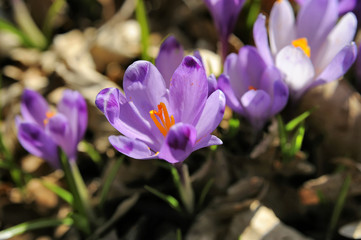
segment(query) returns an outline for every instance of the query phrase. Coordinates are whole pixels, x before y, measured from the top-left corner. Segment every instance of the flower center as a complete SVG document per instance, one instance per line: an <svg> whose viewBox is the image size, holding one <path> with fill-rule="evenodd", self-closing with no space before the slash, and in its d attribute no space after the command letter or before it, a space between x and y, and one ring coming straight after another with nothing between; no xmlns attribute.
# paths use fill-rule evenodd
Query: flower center
<svg viewBox="0 0 361 240"><path fill-rule="evenodd" d="M55 117L55 112L49 111L47 112L46 113L46 118L43 120L44 126L48 124L50 117L51 119L54 115Z"/></svg>
<svg viewBox="0 0 361 240"><path fill-rule="evenodd" d="M251 84L248 88L248 90L258 90L253 86Z"/></svg>
<svg viewBox="0 0 361 240"><path fill-rule="evenodd" d="M301 38L297 39L293 41L292 40L292 44L294 47L298 47L301 48L302 52L303 51L309 58L311 54L311 49L308 44L307 39L308 38Z"/></svg>
<svg viewBox="0 0 361 240"><path fill-rule="evenodd" d="M152 110L149 112L152 119L155 124L159 130L163 135L164 136L166 136L169 130L175 123L173 115L169 116L167 109L164 103L163 102L159 102L161 103L158 106L158 111L154 110Z"/></svg>

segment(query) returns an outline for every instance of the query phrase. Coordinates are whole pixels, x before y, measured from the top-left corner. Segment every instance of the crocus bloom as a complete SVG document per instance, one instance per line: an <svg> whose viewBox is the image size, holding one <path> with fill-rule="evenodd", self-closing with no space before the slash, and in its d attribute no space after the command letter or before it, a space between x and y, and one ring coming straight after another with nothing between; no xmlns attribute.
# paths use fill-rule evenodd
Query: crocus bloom
<svg viewBox="0 0 361 240"><path fill-rule="evenodd" d="M265 16L260 14L254 26L253 32L256 45L267 65L275 66L281 71L290 90L290 97L297 99L306 91L312 87L335 80L342 76L349 68L355 60L357 52L356 44L352 41L355 34L357 23L355 15L350 12L343 16L337 24L338 14L338 0L308 0L302 5L296 20L291 5L287 0L278 0L274 4L270 14L269 25L269 34L270 46L268 42L267 31L265 25Z"/></svg>
<svg viewBox="0 0 361 240"><path fill-rule="evenodd" d="M168 89L169 87L170 80L174 72L181 63L184 57L184 50L181 44L177 40L174 36L168 36L163 42L160 47L158 55L155 60L155 65L165 80L166 86ZM215 89L215 81L214 76L208 78L208 88L209 96ZM196 50L193 54L200 62L204 66L200 53Z"/></svg>
<svg viewBox="0 0 361 240"><path fill-rule="evenodd" d="M77 152L77 146L79 142L83 137L87 126L87 109L85 100L78 92L69 90L64 90L62 98L58 104L57 109L57 113L50 108L46 101L41 95L34 91L26 89L23 94L21 104L21 113L22 117L18 116L16 122L18 129L18 138L20 143L27 151L36 156L43 158L55 167L59 167L58 146L61 147L71 161L75 161Z"/></svg>
<svg viewBox="0 0 361 240"><path fill-rule="evenodd" d="M228 48L228 39L234 28L240 12L244 2L244 0L204 0L205 3L209 10L211 14L217 30L221 41L222 49L222 60L224 60L227 54Z"/></svg>
<svg viewBox="0 0 361 240"><path fill-rule="evenodd" d="M181 163L195 150L208 146L222 144L221 140L211 134L221 121L223 116L225 105L225 96L219 89L207 98L208 88L207 79L203 66L196 57L186 56L173 74L171 79L164 79L156 67L147 61L136 61L126 69L123 81L124 95L118 88L105 88L96 96L96 106L104 113L108 120L122 135L109 137L110 143L120 152L130 157L138 159L147 159L158 158L163 159L173 164Z"/></svg>
<svg viewBox="0 0 361 240"><path fill-rule="evenodd" d="M288 89L286 85L282 80L282 77L278 69L272 66L267 66L255 47L247 46L243 46L239 51L238 55L234 53L230 54L226 59L224 66L224 73L218 78L218 88L222 90L226 96L228 106L238 113L242 115L258 130L263 127L266 121L274 115L281 111L286 105L288 98Z"/></svg>

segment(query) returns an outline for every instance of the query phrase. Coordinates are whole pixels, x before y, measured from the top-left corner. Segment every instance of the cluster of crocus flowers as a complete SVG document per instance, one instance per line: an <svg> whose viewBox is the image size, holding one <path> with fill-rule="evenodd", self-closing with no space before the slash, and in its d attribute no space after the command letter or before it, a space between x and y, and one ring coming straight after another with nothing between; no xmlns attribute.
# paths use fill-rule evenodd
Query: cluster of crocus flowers
<svg viewBox="0 0 361 240"><path fill-rule="evenodd" d="M270 14L269 23L269 32L268 37L265 25L265 16L260 14L253 28L254 40L259 51L266 64L270 66L275 66L282 72L284 81L288 84L291 99L298 99L310 88L321 84L336 80L340 77L348 70L355 60L357 53L357 48L353 40L357 25L357 21L355 15L350 12L344 15L337 24L339 4L337 0L307 0L302 4L296 20L291 5L287 0L278 0L274 4Z"/></svg>
<svg viewBox="0 0 361 240"><path fill-rule="evenodd" d="M22 96L21 107L21 116L16 117L16 123L18 130L18 139L22 146L30 153L46 160L53 166L57 168L60 166L58 151L58 147L61 147L71 162L75 162L77 154L77 145L83 137L86 131L88 118L86 102L79 92L70 90L64 90L62 98L58 104L56 110L51 108L43 97L38 93L26 88Z"/></svg>
<svg viewBox="0 0 361 240"><path fill-rule="evenodd" d="M228 106L236 112L242 115L252 124L255 129L261 129L267 120L282 110L288 102L288 90L287 86L282 80L282 76L278 69L272 66L267 66L255 47L249 46L244 46L239 51L238 55L234 53L230 54L227 58L224 65L224 73L218 79L218 88L222 90L226 96Z"/></svg>
<svg viewBox="0 0 361 240"><path fill-rule="evenodd" d="M221 44L222 50L222 60L225 59L228 52L228 39L234 28L238 18L240 12L245 1L243 0L204 0L204 2L208 8L212 16L215 25L218 32Z"/></svg>
<svg viewBox="0 0 361 240"><path fill-rule="evenodd" d="M96 96L96 106L104 113L108 120L122 135L109 137L109 141L119 152L136 159L152 159L156 158L163 159L175 165L181 163L195 150L212 145L218 145L222 143L220 139L210 133L218 126L223 117L225 105L225 96L220 90L215 91L208 98L208 85L205 70L197 58L190 56L186 56L177 68L170 79L165 79L154 65L146 61L137 61L128 67L125 73L123 81L124 95L118 88L105 88Z"/></svg>

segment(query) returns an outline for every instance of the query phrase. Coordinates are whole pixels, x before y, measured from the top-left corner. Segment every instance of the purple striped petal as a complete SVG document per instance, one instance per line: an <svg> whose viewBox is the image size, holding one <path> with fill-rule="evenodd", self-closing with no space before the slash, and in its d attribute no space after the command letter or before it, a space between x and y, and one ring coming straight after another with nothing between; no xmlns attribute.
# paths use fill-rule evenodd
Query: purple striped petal
<svg viewBox="0 0 361 240"><path fill-rule="evenodd" d="M188 157L193 150L196 141L196 137L197 133L195 128L191 124L178 123L173 126L170 129L163 144L159 153L159 158L163 159L173 164L177 163L182 162Z"/></svg>
<svg viewBox="0 0 361 240"><path fill-rule="evenodd" d="M48 161L53 167L58 168L60 167L60 162L59 162L57 146L50 136L48 136L40 126L34 123L26 122L22 122L24 123L19 123L18 128L18 138L21 145L30 153L34 155L44 159Z"/></svg>
<svg viewBox="0 0 361 240"><path fill-rule="evenodd" d="M132 102L128 102L123 94L116 88L106 88L101 91L97 96L95 102L98 108L104 113L111 125L124 135L132 139L139 139L145 142L153 148L159 148L160 144L163 140L163 136L162 136L159 131L155 126L152 132L152 126L148 123L151 122L149 112L147 117L149 120L144 119L141 115L138 110Z"/></svg>
<svg viewBox="0 0 361 240"><path fill-rule="evenodd" d="M114 136L114 135L109 137L109 141L116 150L132 158L139 159L151 159L158 158L156 153L152 152L148 146L143 142L136 139L131 139L127 137L123 136Z"/></svg>
<svg viewBox="0 0 361 240"><path fill-rule="evenodd" d="M35 123L43 127L44 125L43 121L46 119L46 114L49 110L49 107L46 101L40 94L35 91L29 90L30 89L25 89L22 96L21 107L21 114L25 121Z"/></svg>
<svg viewBox="0 0 361 240"><path fill-rule="evenodd" d="M61 113L67 118L69 126L70 134L73 144L77 145L84 136L85 132L87 128L88 119L88 115L86 102L82 95L78 91L66 90L63 92L63 96L57 106L59 113ZM76 149L76 145L74 148Z"/></svg>
<svg viewBox="0 0 361 240"><path fill-rule="evenodd" d="M123 83L123 87L127 101L132 101L141 114L145 118L149 118L149 111L157 109L157 105L162 101L168 107L168 91L165 84L163 77L155 66L149 62L145 61L136 61L128 67L124 75Z"/></svg>
<svg viewBox="0 0 361 240"><path fill-rule="evenodd" d="M197 140L197 141L193 149L193 151L195 151L202 148L215 145L222 145L223 143L219 138L213 135L209 135Z"/></svg>
<svg viewBox="0 0 361 240"><path fill-rule="evenodd" d="M197 131L197 140L212 133L212 132L219 124L223 118L226 100L224 95L222 91L218 90L217 90L208 98L200 118L198 122L195 127Z"/></svg>
<svg viewBox="0 0 361 240"><path fill-rule="evenodd" d="M177 69L173 75L172 80L170 86L170 103L171 109L174 115L175 122L179 122L188 123L194 125L198 120L205 104L208 94L208 84L206 74L204 68L197 58L190 56L186 56L183 60L181 64Z"/></svg>
<svg viewBox="0 0 361 240"><path fill-rule="evenodd" d="M155 64L159 71L162 75L165 81L167 89L168 88L169 88L170 81L173 74L176 69L182 61L182 60L184 56L184 52L183 48L180 44L176 39L176 38L172 36L168 36L163 42L160 47L160 49L157 57L155 60Z"/></svg>

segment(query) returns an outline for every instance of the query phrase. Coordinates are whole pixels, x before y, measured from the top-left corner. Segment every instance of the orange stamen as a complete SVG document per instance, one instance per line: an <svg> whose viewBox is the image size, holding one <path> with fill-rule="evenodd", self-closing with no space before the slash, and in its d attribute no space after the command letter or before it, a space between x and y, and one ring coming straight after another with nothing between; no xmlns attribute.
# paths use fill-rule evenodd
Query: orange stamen
<svg viewBox="0 0 361 240"><path fill-rule="evenodd" d="M301 48L302 52L303 51L309 58L311 54L311 49L308 44L307 39L308 38L301 38L297 39L293 41L292 40L292 44L294 47L298 47Z"/></svg>
<svg viewBox="0 0 361 240"><path fill-rule="evenodd" d="M49 121L49 119L53 117L54 115L55 117L55 112L53 112L49 111L45 113L46 117L43 121L44 125L47 125Z"/></svg>
<svg viewBox="0 0 361 240"><path fill-rule="evenodd" d="M250 87L249 85L248 90L257 90L255 87L251 86Z"/></svg>
<svg viewBox="0 0 361 240"><path fill-rule="evenodd" d="M150 114L151 118L163 136L166 136L169 130L175 123L173 115L169 117L169 114L165 105L162 101L158 106L158 111L152 110L151 109ZM157 115L158 117L158 118L156 117Z"/></svg>

